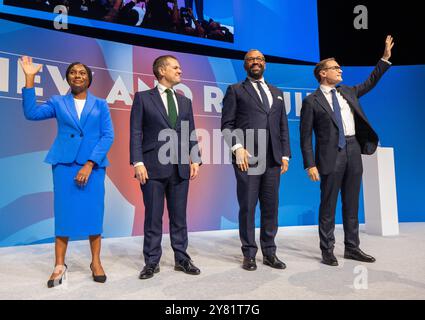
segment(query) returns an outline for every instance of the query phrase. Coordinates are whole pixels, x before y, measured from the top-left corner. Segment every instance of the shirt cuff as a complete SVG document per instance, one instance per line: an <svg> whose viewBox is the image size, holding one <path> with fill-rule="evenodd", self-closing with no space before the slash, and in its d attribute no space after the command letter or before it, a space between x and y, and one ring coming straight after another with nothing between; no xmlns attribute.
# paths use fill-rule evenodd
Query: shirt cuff
<svg viewBox="0 0 425 320"><path fill-rule="evenodd" d="M282 156L282 160L287 160L289 163L290 158L286 156Z"/></svg>
<svg viewBox="0 0 425 320"><path fill-rule="evenodd" d="M142 162L137 162L133 163L134 168L135 167L142 166L143 165L144 167L144 163Z"/></svg>
<svg viewBox="0 0 425 320"><path fill-rule="evenodd" d="M240 145L242 144L238 144L234 145L231 149L233 153L238 149L244 146Z"/></svg>
<svg viewBox="0 0 425 320"><path fill-rule="evenodd" d="M389 64L389 65L393 65L392 64L390 61L383 58L381 58L381 60Z"/></svg>

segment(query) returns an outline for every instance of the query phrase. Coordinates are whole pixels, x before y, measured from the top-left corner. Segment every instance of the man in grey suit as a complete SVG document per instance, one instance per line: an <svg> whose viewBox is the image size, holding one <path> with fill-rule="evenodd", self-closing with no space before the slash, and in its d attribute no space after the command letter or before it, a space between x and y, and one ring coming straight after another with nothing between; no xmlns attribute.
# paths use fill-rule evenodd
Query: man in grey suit
<svg viewBox="0 0 425 320"><path fill-rule="evenodd" d="M247 78L242 82L229 86L223 101L221 128L226 142L233 151L233 165L237 182L237 195L239 206L239 231L244 259L242 266L245 270L253 271L257 268L255 258L257 251L257 246L255 242L255 211L257 202L260 201L261 219L260 241L264 264L277 269L285 269L285 264L276 257L276 245L274 240L278 227L278 208L280 176L288 170L288 164L290 156L289 133L285 106L282 91L264 81L263 75L266 65L264 56L259 50L251 50L246 53L244 60L244 67L247 73Z"/></svg>
<svg viewBox="0 0 425 320"><path fill-rule="evenodd" d="M384 54L369 77L365 82L354 86L338 85L342 80L342 72L338 63L332 58L323 60L316 65L314 74L321 86L315 92L304 99L301 111L300 132L300 140L304 163L304 167L312 181L320 181L321 197L319 212L319 226L320 246L322 253L322 263L333 266L337 266L338 262L333 252L335 241L334 233L335 223L335 211L339 192L341 191L343 224L345 237L344 243L345 247L344 258L373 263L376 259L360 250L359 242L358 203L363 169L362 164L361 154L373 154L377 147L379 139L369 122L360 105L359 98L375 87L381 77L390 67L391 50L394 44L392 36L386 37ZM316 139L314 156L312 142L312 135L313 131Z"/></svg>

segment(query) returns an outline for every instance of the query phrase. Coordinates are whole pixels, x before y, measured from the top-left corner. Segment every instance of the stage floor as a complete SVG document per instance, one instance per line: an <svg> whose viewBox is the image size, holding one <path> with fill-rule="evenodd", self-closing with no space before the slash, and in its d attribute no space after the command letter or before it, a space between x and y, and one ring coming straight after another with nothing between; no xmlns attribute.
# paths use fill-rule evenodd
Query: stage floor
<svg viewBox="0 0 425 320"><path fill-rule="evenodd" d="M332 267L321 264L317 226L280 228L276 240L278 247L278 255L287 265L287 270L276 270L262 264L261 251L257 255L258 270L251 272L241 269L242 258L237 230L189 233L189 251L194 262L201 270L201 276L192 276L173 270L174 261L168 235L163 237L163 254L160 266L162 270L151 279L139 280L138 275L144 264L142 254L142 237L106 239L102 243L102 260L109 280L104 284L93 283L89 269L90 253L88 241L76 241L69 244L66 264L69 268L67 283L57 288L47 289L46 282L53 268L54 254L53 244L0 248L0 299L102 299L187 300L222 299L226 300L285 299L425 299L425 223L401 223L399 236L383 237L367 235L361 225L361 248L378 260L372 264L343 259L343 226L337 226L335 254L339 262L339 267Z"/></svg>

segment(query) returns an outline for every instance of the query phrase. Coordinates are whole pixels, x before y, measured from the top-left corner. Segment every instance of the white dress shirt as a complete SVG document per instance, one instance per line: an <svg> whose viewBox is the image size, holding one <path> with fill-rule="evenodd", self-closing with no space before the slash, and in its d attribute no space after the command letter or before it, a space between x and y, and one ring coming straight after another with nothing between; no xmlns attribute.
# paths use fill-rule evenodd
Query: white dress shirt
<svg viewBox="0 0 425 320"><path fill-rule="evenodd" d="M346 136L351 136L355 135L355 125L354 116L352 111L348 103L342 95L336 90L336 96L341 109L341 115L343 124L344 134ZM320 85L320 88L329 104L334 111L334 107L332 101L332 94L331 90L335 89L335 88L323 85Z"/></svg>
<svg viewBox="0 0 425 320"><path fill-rule="evenodd" d="M164 105L168 116L168 105L167 92L164 91L167 89L169 89L163 85L159 83L158 82L157 88L159 92ZM177 112L177 116L179 114L179 110L177 101L175 93L173 89L171 88L170 88L172 92L176 108Z"/></svg>
<svg viewBox="0 0 425 320"><path fill-rule="evenodd" d="M261 102L263 102L262 99L258 86L256 82L259 81L261 86L262 87L266 94L268 99L269 105L271 107L273 103L273 97L271 92L269 88L265 82L264 78L263 78L256 80L252 78L248 77L254 88L257 93L258 97L259 97Z"/></svg>
<svg viewBox="0 0 425 320"><path fill-rule="evenodd" d="M79 120L81 118L81 114L85 105L86 101L86 99L82 100L83 99L75 99L74 97L74 102L76 109L78 117Z"/></svg>

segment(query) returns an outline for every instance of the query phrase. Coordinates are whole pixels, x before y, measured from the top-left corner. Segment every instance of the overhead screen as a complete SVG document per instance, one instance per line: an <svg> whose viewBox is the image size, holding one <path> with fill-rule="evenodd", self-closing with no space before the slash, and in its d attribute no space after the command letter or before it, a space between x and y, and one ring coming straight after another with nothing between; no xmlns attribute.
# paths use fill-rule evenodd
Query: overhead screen
<svg viewBox="0 0 425 320"><path fill-rule="evenodd" d="M132 1L123 0L124 7L117 11L105 4L111 2L106 0L86 1L73 1L53 0L49 1L27 0L0 0L0 12L26 17L56 21L60 23L67 22L70 29L76 25L91 28L96 28L100 32L106 33L110 30L116 31L136 36L146 36L171 40L181 41L193 44L243 51L256 48L268 55L305 61L317 61L319 57L318 22L316 1L308 0L184 0L176 0L177 16L173 10L174 1L158 0L141 0L133 7ZM54 6L63 2L70 3L67 8L68 15L66 20L61 19L61 15L52 13ZM190 13L186 9L191 7L194 18L204 31L200 30L190 18ZM97 3L97 6L88 5L84 3ZM141 40L140 45L148 45ZM113 40L120 41L119 37Z"/></svg>

